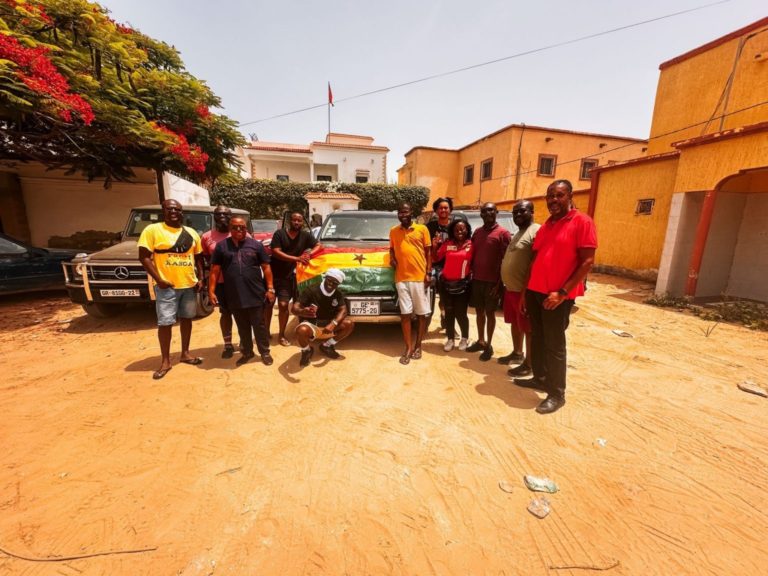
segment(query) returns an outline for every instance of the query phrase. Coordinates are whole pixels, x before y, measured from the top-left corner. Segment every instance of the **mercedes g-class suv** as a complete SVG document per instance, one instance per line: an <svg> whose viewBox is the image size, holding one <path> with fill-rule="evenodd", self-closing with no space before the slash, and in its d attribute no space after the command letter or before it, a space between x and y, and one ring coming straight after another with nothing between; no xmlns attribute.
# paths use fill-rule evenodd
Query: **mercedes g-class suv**
<svg viewBox="0 0 768 576"><path fill-rule="evenodd" d="M79 254L71 261L63 264L66 288L72 301L81 305L89 315L101 318L117 315L128 303L141 302L153 302L155 298L153 286L138 258L137 242L142 231L149 225L163 220L162 209L160 205L148 205L132 209L124 230L120 236L121 242L98 252L87 254ZM213 206L184 206L184 225L195 229L200 236L214 227ZM201 317L210 314L214 308L208 299L208 290L204 288L197 296L197 315ZM251 232L249 213L243 210L232 208L232 214L245 217Z"/></svg>

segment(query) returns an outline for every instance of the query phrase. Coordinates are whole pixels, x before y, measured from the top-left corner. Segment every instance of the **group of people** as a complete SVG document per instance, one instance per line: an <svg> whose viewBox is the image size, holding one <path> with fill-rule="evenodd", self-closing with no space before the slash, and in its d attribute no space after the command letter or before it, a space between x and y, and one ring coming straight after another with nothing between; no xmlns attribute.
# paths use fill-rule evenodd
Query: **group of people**
<svg viewBox="0 0 768 576"><path fill-rule="evenodd" d="M553 413L565 404L566 374L566 332L575 298L584 294L584 281L593 264L597 241L593 219L573 207L571 182L558 179L547 188L546 201L550 216L542 225L535 224L533 203L522 199L513 205L513 219L518 228L514 235L497 223L497 205L487 202L481 208L482 227L474 231L466 219L454 216L451 198L437 198L432 207L437 218L424 225L414 222L411 204L403 203L396 214L400 224L390 229L390 262L394 272L405 349L398 360L403 366L422 357L422 344L431 310L430 287L436 285L445 337L444 351L480 352L480 361L492 359L497 306L502 302L505 322L510 326L514 350L497 360L503 365L516 364L507 370L516 385L547 393L536 409L541 414ZM261 243L248 236L246 221L223 206L215 207L214 218L215 228L199 237L193 229L183 226L182 206L175 200L166 200L163 204L163 221L144 228L138 244L140 261L154 281L162 366L152 374L155 379L163 378L171 368L170 355L171 326L179 319L182 349L180 362L196 365L203 360L190 354L191 320L196 314L196 291L201 290L205 259L210 266L209 299L220 308L220 326L224 345L223 358L232 358L236 352L232 340L233 318L239 332L241 354L235 364L242 365L255 356L253 339L264 364L272 365L269 328L274 304L278 304L278 342L287 347L286 328L291 312L301 320L296 330L301 366L307 366L314 353L312 342L320 342L319 351L332 360L341 358L334 345L350 335L354 329L340 285L346 280L343 271L329 268L319 284L297 295L295 265L306 264L322 248L314 234L305 229L302 213L291 213L289 228L276 230L268 253ZM477 338L470 345L468 309L471 304L476 313ZM461 337L456 346L456 323Z"/></svg>
<svg viewBox="0 0 768 576"><path fill-rule="evenodd" d="M503 365L517 364L506 371L516 385L544 392L547 396L535 409L542 414L554 413L565 404L567 354L565 334L576 297L584 295L584 282L594 262L597 240L595 225L590 217L574 208L572 184L567 180L557 180L547 188L546 201L550 216L542 225L534 223L534 206L529 200L519 200L513 207L513 219L518 229L514 235L497 223L498 209L494 203L485 203L480 210L483 226L473 232L467 219L454 216L451 198L437 198L432 207L436 218L425 225L413 223L411 206L403 203L397 212L400 225L390 231L390 253L398 295L405 348L399 360L402 365L422 357L421 344L430 310L428 291L433 275L440 300L441 326L446 330L445 353L456 348L456 323L461 331L457 350L480 353L480 361L490 361L494 353L492 342L496 324L496 311L501 301L506 323L510 324L514 350L497 360ZM468 309L471 304L476 314L477 338L470 345ZM419 317L415 339L412 333L412 317Z"/></svg>
<svg viewBox="0 0 768 576"><path fill-rule="evenodd" d="M274 303L278 305L278 342L289 347L286 330L291 311L302 320L296 332L301 351L301 366L307 365L312 355L311 341L321 341L320 351L332 360L342 358L333 346L352 332L353 325L347 314L344 298L338 287L344 280L344 272L334 269L327 271L324 282L298 297L295 272L296 263L306 264L321 247L316 238L305 227L301 212L290 214L290 228L276 230L271 242L271 253L248 234L246 220L223 205L213 209L214 228L200 237L194 229L183 225L183 209L178 201L170 199L162 203L163 221L146 226L138 242L140 262L153 280L161 355L161 364L152 377L160 380L171 370L170 351L172 327L178 319L181 335L181 363L199 365L204 359L190 355L191 321L197 314L197 293L203 289L203 266L209 265L208 298L220 311L220 327L224 345L222 359L232 358L236 351L232 339L233 324L237 326L241 354L235 365L243 365L255 357L254 342L263 363L270 366L274 361L270 351L270 327Z"/></svg>

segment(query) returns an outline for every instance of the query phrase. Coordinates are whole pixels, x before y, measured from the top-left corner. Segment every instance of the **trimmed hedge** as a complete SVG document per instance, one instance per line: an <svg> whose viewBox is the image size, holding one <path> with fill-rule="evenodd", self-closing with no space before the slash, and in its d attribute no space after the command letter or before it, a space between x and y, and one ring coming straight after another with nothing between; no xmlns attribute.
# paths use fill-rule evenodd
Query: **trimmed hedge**
<svg viewBox="0 0 768 576"><path fill-rule="evenodd" d="M221 205L248 210L253 219L282 219L285 210L297 210L306 213L309 206L303 195L311 192L331 192L356 194L361 200L358 209L394 211L403 202L411 203L415 217L422 212L428 201L430 193L428 188L420 186L405 186L371 183L364 184L335 182L318 182L310 183L263 180L248 180L235 184L224 184L215 186L210 195L212 205Z"/></svg>

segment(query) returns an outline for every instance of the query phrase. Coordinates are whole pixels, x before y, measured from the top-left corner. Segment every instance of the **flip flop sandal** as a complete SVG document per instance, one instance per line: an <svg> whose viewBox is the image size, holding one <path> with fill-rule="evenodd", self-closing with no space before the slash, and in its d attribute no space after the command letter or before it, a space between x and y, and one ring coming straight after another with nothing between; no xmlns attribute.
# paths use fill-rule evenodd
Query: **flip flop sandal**
<svg viewBox="0 0 768 576"><path fill-rule="evenodd" d="M203 363L203 358L201 357L193 357L195 358L183 359L185 360L180 360L180 363L182 363L197 366L195 365L199 365Z"/></svg>
<svg viewBox="0 0 768 576"><path fill-rule="evenodd" d="M418 360L422 358L422 351L419 347L419 349L414 350L410 357L411 359Z"/></svg>
<svg viewBox="0 0 768 576"><path fill-rule="evenodd" d="M160 369L154 372L152 377L156 380L162 379L171 369L172 368L163 368L165 369Z"/></svg>
<svg viewBox="0 0 768 576"><path fill-rule="evenodd" d="M409 364L410 360L410 357L406 354L402 355L399 360L400 364L405 365Z"/></svg>
<svg viewBox="0 0 768 576"><path fill-rule="evenodd" d="M279 341L280 345L287 347L290 346L290 342L285 338L283 337L282 339L281 337Z"/></svg>

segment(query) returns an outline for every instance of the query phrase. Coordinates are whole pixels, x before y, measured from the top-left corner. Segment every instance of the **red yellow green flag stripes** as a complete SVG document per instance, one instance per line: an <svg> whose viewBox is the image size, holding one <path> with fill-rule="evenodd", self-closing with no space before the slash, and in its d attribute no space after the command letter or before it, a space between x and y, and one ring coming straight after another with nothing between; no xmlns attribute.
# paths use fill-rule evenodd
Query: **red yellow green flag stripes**
<svg viewBox="0 0 768 576"><path fill-rule="evenodd" d="M321 251L314 255L307 266L297 265L297 280L299 292L320 283L323 274L330 268L336 268L341 270L347 275L341 286L341 291L349 293L372 292L392 292L394 288L394 269L390 267L390 260L388 248L384 247L376 248L338 248L324 247Z"/></svg>

